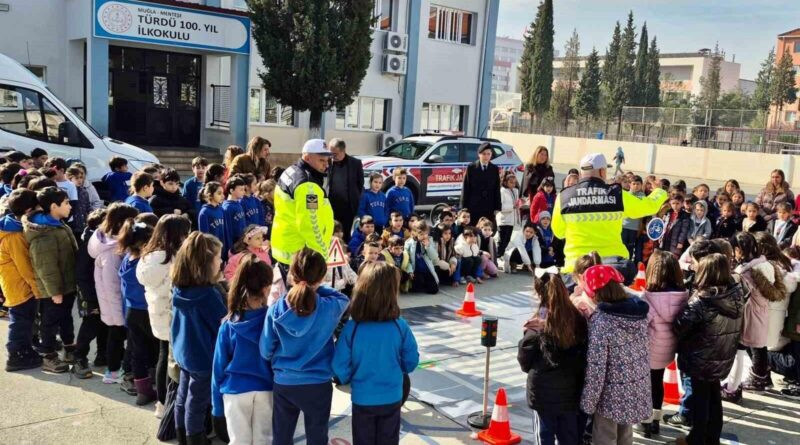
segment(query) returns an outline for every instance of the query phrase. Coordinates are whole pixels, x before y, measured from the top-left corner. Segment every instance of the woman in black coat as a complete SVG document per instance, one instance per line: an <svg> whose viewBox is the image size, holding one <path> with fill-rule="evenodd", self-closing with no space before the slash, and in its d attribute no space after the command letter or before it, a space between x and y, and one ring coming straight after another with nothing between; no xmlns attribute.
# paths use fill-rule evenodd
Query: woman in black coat
<svg viewBox="0 0 800 445"><path fill-rule="evenodd" d="M539 424L538 433L541 444L554 444L556 437L561 445L579 444L584 425L579 425L580 414L579 406L584 380L586 361L587 326L585 320L570 301L567 290L558 274L545 273L542 277L535 279L535 289L540 298L540 311L526 324L528 328L519 344L518 361L523 372L528 374L526 387L528 406L534 410Z"/></svg>
<svg viewBox="0 0 800 445"><path fill-rule="evenodd" d="M549 178L556 178L552 166L550 165L549 152L547 148L543 146L538 146L534 151L529 161L525 165L525 169L523 175L522 187L521 191L523 197L533 198L537 192L539 186L544 179Z"/></svg>

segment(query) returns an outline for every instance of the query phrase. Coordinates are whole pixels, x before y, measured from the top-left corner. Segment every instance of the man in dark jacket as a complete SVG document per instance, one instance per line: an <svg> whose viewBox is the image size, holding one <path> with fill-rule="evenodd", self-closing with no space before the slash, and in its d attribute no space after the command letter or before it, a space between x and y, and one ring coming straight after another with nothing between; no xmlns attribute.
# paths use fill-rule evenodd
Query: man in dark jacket
<svg viewBox="0 0 800 445"><path fill-rule="evenodd" d="M344 229L345 241L349 242L351 234L351 227L357 212L361 195L364 189L364 175L361 161L346 154L346 146L343 140L335 138L330 140L328 147L333 156L327 184L327 190L333 209L335 219L341 223Z"/></svg>
<svg viewBox="0 0 800 445"><path fill-rule="evenodd" d="M478 146L478 160L468 166L463 180L461 202L461 208L468 208L473 222L477 223L481 217L485 217L494 223L495 215L501 208L500 185L500 175L499 168L490 162L493 152L491 146L487 141Z"/></svg>

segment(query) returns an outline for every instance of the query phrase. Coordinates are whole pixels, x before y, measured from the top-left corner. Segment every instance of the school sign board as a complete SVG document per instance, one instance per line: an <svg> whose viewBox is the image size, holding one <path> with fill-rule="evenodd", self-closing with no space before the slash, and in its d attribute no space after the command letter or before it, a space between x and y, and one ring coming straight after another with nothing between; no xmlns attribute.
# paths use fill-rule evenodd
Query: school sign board
<svg viewBox="0 0 800 445"><path fill-rule="evenodd" d="M94 0L94 37L175 46L230 53L249 54L250 48L250 21L247 17L208 11L129 0Z"/></svg>

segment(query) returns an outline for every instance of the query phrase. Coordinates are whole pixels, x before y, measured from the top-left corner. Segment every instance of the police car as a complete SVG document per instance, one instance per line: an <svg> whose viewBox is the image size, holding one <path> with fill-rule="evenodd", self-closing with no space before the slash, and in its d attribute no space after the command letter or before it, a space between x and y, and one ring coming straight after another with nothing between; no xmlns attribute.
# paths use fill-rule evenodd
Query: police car
<svg viewBox="0 0 800 445"><path fill-rule="evenodd" d="M511 146L496 139L470 137L454 134L432 133L421 133L408 136L373 156L360 156L365 176L365 187L369 188L369 175L375 172L381 173L385 181L383 187L384 192L394 185L392 173L395 168L405 168L408 175L407 186L415 197L415 209L428 210L438 203L457 204L461 196L463 178L467 166L478 159L477 148L484 142L490 142L493 151L492 163L501 168L501 176L507 171L514 171L520 185L524 168L523 164Z"/></svg>

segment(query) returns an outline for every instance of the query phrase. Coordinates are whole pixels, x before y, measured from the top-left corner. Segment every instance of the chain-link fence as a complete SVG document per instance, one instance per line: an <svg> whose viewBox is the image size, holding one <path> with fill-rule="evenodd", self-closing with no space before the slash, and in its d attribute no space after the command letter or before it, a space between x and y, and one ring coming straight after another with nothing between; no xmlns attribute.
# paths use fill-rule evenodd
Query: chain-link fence
<svg viewBox="0 0 800 445"><path fill-rule="evenodd" d="M623 107L621 121L614 119L555 119L547 117L532 120L528 113L512 112L504 110L492 114L491 130L561 136L689 146L728 150L768 153L781 153L796 150L800 140L800 130L775 130L766 128L768 117L766 112L759 110L704 109L649 107Z"/></svg>

